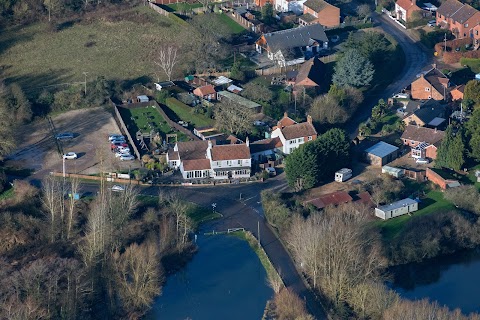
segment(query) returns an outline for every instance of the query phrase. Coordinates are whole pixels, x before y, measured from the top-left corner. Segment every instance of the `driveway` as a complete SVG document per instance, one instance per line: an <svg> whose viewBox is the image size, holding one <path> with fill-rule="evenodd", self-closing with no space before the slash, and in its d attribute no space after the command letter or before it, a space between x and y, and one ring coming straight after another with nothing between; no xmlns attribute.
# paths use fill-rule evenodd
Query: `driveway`
<svg viewBox="0 0 480 320"><path fill-rule="evenodd" d="M433 57L429 56L425 47L420 43L411 37L406 30L402 28L383 14L374 13L372 18L375 22L379 23L379 27L394 38L402 48L405 55L405 66L402 72L395 78L393 82L384 89L383 92L366 97L363 109L359 110L345 128L349 133L352 139L356 137L358 133L358 126L363 122L367 120L371 113L373 106L377 103L379 99L385 99L390 97L394 94L399 92L410 84L415 79L417 74L425 68L430 66L433 62Z"/></svg>

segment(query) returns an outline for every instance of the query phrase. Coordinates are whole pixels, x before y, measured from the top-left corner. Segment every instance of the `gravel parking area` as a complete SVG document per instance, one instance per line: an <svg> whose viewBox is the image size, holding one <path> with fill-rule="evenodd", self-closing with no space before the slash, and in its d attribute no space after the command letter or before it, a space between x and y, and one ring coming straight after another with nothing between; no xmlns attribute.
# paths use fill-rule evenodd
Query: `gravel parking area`
<svg viewBox="0 0 480 320"><path fill-rule="evenodd" d="M69 132L74 133L74 139L60 141L64 152L76 152L79 158L75 160L66 160L66 173L90 174L98 173L102 164L106 171L113 171L139 167L139 160L120 162L110 150L110 145L107 138L109 133L121 133L112 114L102 108L76 110L63 113L52 118L54 124L58 133ZM22 127L17 133L19 144L17 150L8 158L7 165L19 167L30 168L35 171L34 175L39 178L51 172L62 172L62 159L58 152L49 124L46 118ZM100 158L105 159L101 165Z"/></svg>

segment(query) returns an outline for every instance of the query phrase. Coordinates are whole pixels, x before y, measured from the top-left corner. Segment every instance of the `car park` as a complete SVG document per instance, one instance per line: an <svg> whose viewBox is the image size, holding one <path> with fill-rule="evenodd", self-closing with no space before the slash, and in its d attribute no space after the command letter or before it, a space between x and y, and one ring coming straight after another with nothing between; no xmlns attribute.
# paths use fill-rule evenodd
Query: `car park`
<svg viewBox="0 0 480 320"><path fill-rule="evenodd" d="M113 185L111 188L111 190L117 192L121 192L125 190L125 188L123 186L119 185Z"/></svg>
<svg viewBox="0 0 480 320"><path fill-rule="evenodd" d="M135 160L135 157L132 155L123 155L119 157L121 161L126 161Z"/></svg>
<svg viewBox="0 0 480 320"><path fill-rule="evenodd" d="M78 158L77 154L74 152L69 152L65 154L64 153L63 158L66 159L71 160L76 159Z"/></svg>
<svg viewBox="0 0 480 320"><path fill-rule="evenodd" d="M60 133L55 136L56 139L59 140L63 140L72 139L74 138L74 134L73 133L65 132L64 133Z"/></svg>
<svg viewBox="0 0 480 320"><path fill-rule="evenodd" d="M430 162L429 159L423 158L418 158L416 161L417 164L428 164Z"/></svg>

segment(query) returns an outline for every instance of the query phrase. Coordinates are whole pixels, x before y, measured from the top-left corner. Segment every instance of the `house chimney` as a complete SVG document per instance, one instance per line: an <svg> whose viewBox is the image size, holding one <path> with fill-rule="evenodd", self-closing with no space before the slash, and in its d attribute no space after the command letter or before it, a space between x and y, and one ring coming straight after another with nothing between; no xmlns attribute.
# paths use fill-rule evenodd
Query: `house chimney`
<svg viewBox="0 0 480 320"><path fill-rule="evenodd" d="M211 140L208 140L208 148L206 149L211 149L213 146Z"/></svg>
<svg viewBox="0 0 480 320"><path fill-rule="evenodd" d="M311 124L312 124L312 119L311 115L307 115L307 122Z"/></svg>
<svg viewBox="0 0 480 320"><path fill-rule="evenodd" d="M286 110L284 113L284 118L287 118L288 116L288 114Z"/></svg>
<svg viewBox="0 0 480 320"><path fill-rule="evenodd" d="M434 131L435 130L434 132L437 133L437 128L435 127Z"/></svg>
<svg viewBox="0 0 480 320"><path fill-rule="evenodd" d="M245 142L247 147L249 147L249 145L250 145L248 136L247 135L246 140Z"/></svg>
<svg viewBox="0 0 480 320"><path fill-rule="evenodd" d="M436 63L435 63L432 65L434 70L435 68L436 70L437 66Z"/></svg>

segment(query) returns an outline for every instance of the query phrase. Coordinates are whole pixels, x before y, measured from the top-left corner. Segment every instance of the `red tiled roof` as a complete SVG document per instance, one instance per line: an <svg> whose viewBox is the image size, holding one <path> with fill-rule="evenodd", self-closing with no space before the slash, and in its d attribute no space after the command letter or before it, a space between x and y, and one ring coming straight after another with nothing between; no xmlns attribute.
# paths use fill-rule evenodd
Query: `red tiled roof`
<svg viewBox="0 0 480 320"><path fill-rule="evenodd" d="M356 204L357 202L366 205L370 207L374 207L375 206L372 200L371 196L368 191L367 191L357 194L358 199L355 200Z"/></svg>
<svg viewBox="0 0 480 320"><path fill-rule="evenodd" d="M228 145L215 145L212 149L212 161L226 160L247 159L251 158L249 147L245 144L232 144Z"/></svg>
<svg viewBox="0 0 480 320"><path fill-rule="evenodd" d="M211 94L215 94L216 92L213 86L211 85L207 85L205 86L204 86L197 88L194 90L194 94L203 96Z"/></svg>
<svg viewBox="0 0 480 320"><path fill-rule="evenodd" d="M411 0L399 0L395 3L399 6L407 11L410 9L418 10L422 10L415 4L413 4ZM415 8L410 8L413 6Z"/></svg>
<svg viewBox="0 0 480 320"><path fill-rule="evenodd" d="M190 141L186 142L178 142L177 144L179 156L182 161L187 160L206 159L206 150L208 147L208 141ZM215 140L211 142L215 145Z"/></svg>
<svg viewBox="0 0 480 320"><path fill-rule="evenodd" d="M196 160L186 160L182 161L183 165L184 171L200 170L204 170L211 169L210 162L210 160L208 159L198 159Z"/></svg>
<svg viewBox="0 0 480 320"><path fill-rule="evenodd" d="M285 112L283 118L277 122L277 126L273 127L273 131L274 130L277 128L281 128L289 126L296 124L297 124L297 122L290 118L289 118L287 113Z"/></svg>
<svg viewBox="0 0 480 320"><path fill-rule="evenodd" d="M317 207L317 208L321 209L330 205L339 205L345 203L351 202L353 200L352 198L347 192L343 191L338 191L331 193L320 196L317 198L306 201L305 203L310 203Z"/></svg>
<svg viewBox="0 0 480 320"><path fill-rule="evenodd" d="M314 127L311 123L307 122L303 122L305 123L299 123L285 127L281 130L286 140L289 140L297 138L310 136L317 135L317 133Z"/></svg>
<svg viewBox="0 0 480 320"><path fill-rule="evenodd" d="M401 139L405 139L412 140L418 142L425 142L429 144L436 144L444 138L445 132L443 131L428 128L424 127L419 127L411 125L407 125L405 129L404 133L402 134Z"/></svg>
<svg viewBox="0 0 480 320"><path fill-rule="evenodd" d="M179 153L177 151L173 151L171 148L168 152L168 159L171 160L179 160Z"/></svg>

